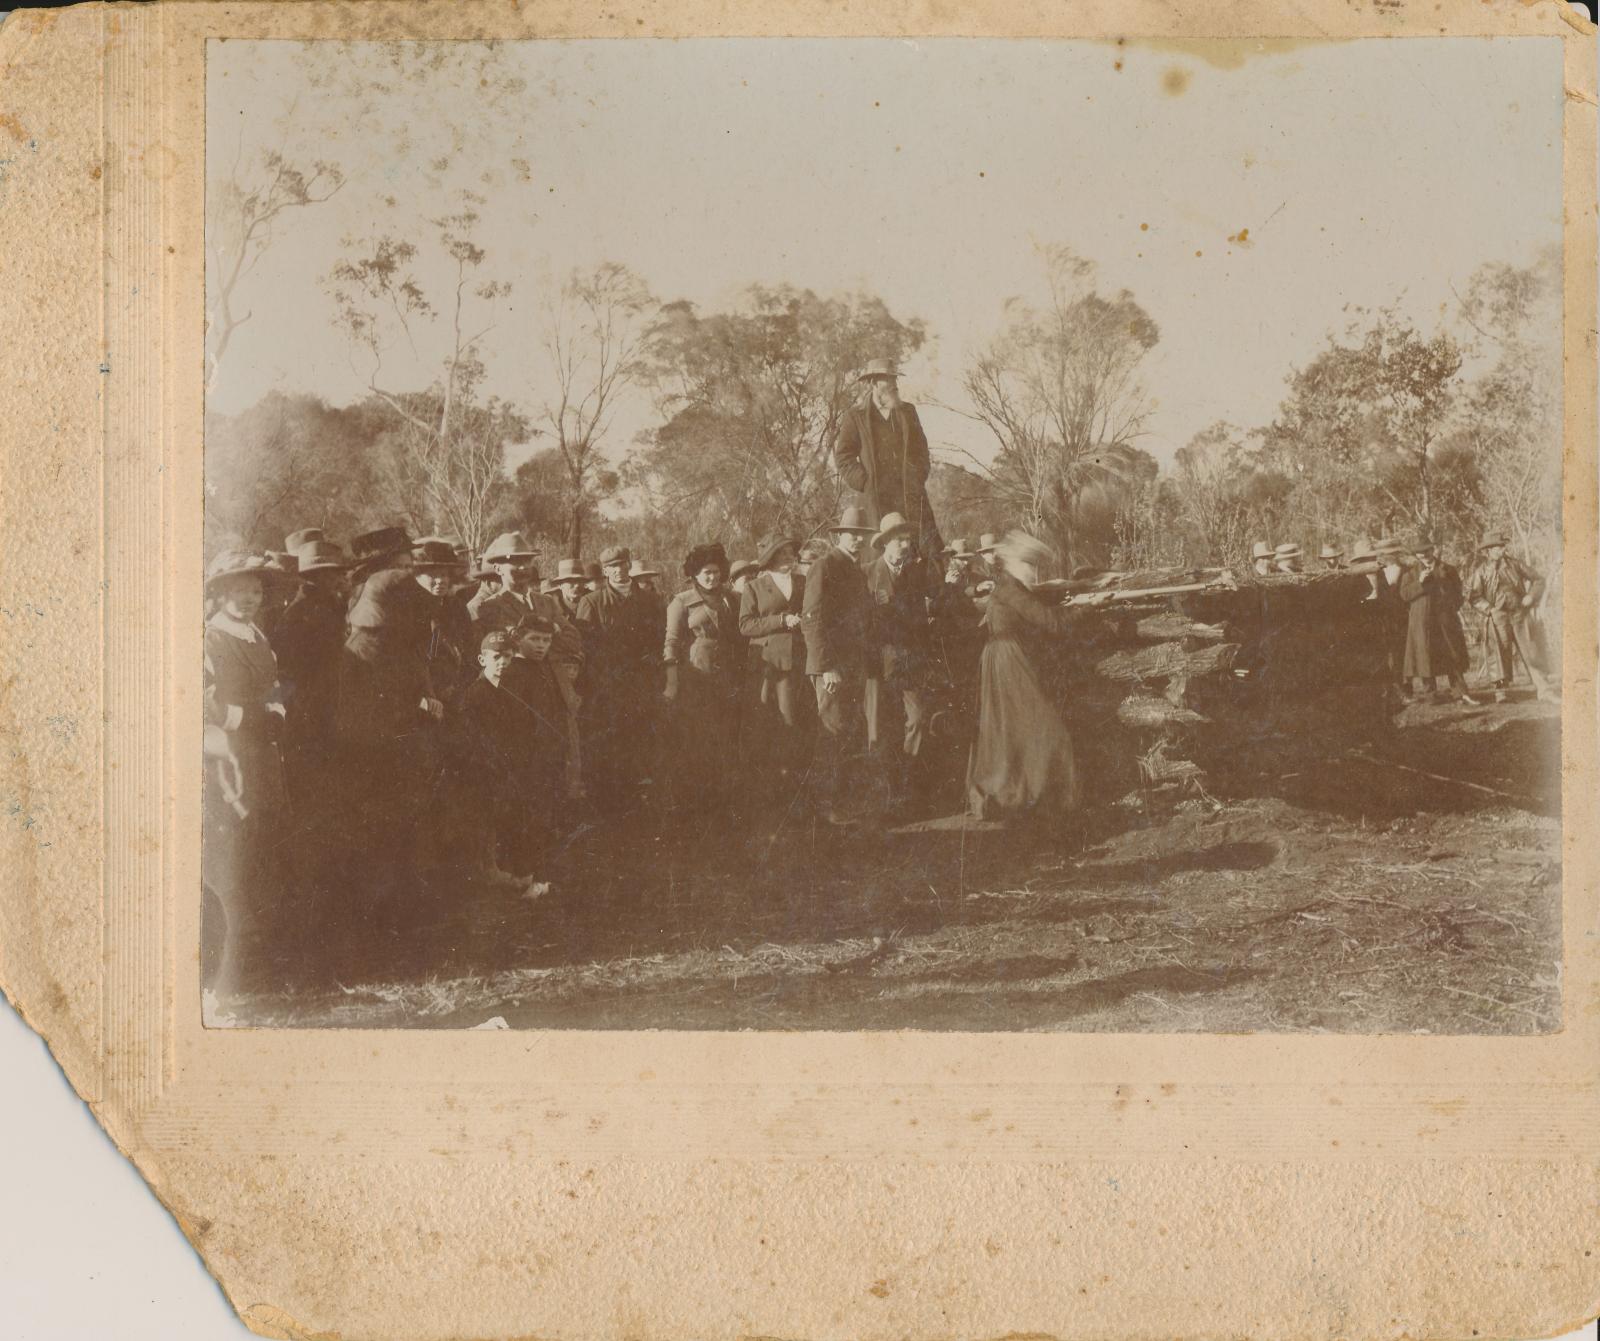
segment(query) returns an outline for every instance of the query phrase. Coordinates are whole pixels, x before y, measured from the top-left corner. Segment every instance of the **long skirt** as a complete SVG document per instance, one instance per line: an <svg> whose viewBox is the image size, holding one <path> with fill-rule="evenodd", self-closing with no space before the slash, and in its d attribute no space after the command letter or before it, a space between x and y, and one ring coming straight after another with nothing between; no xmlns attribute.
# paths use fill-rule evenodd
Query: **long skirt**
<svg viewBox="0 0 1600 1341"><path fill-rule="evenodd" d="M1061 813L1079 805L1079 784L1071 738L1060 711L1045 690L1034 665L1021 645L1011 639L993 639L986 645L980 661L978 725L967 774L968 809L977 816Z"/></svg>

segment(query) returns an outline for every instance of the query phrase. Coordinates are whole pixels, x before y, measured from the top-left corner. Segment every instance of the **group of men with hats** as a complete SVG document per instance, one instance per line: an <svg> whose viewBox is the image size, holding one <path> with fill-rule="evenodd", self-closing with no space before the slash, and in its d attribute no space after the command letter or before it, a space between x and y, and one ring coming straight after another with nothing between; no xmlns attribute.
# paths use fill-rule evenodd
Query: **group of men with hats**
<svg viewBox="0 0 1600 1341"><path fill-rule="evenodd" d="M1409 545L1394 537L1358 540L1348 555L1337 544L1323 543L1318 554L1323 570L1367 574L1372 590L1367 600L1387 615L1377 625L1395 683L1407 695L1414 681L1430 684L1445 680L1460 699L1473 704L1464 682L1470 659L1460 612L1464 604L1482 616L1483 663L1480 678L1500 701L1507 697L1520 658L1540 700L1555 701L1557 694L1532 614L1546 590L1543 578L1527 564L1509 554L1510 537L1502 530L1483 535L1467 580L1442 557L1436 544L1424 537ZM1252 571L1258 576L1303 572L1303 553L1297 544L1256 541L1251 548Z"/></svg>

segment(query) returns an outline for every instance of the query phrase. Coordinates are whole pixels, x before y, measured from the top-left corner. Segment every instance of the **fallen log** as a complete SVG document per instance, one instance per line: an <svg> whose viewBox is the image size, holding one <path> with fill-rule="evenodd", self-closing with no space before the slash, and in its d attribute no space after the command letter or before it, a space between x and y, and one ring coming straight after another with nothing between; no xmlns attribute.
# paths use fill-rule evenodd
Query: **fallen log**
<svg viewBox="0 0 1600 1341"><path fill-rule="evenodd" d="M1134 651L1120 651L1103 658L1094 665L1094 673L1105 679L1145 684L1180 676L1188 680L1230 671L1239 650L1238 644L1222 643L1191 649L1179 641L1151 645Z"/></svg>

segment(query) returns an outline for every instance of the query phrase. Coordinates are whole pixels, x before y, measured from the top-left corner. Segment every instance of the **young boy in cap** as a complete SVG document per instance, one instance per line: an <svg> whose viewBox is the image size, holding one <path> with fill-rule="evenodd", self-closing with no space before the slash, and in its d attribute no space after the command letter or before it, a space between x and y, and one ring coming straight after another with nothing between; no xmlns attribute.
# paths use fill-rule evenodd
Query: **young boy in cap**
<svg viewBox="0 0 1600 1341"><path fill-rule="evenodd" d="M481 864L497 882L524 879L531 873L554 799L550 785L553 758L555 776L559 776L564 733L560 695L547 664L541 664L544 685L539 674L518 666L521 640L510 630L493 630L482 639L479 654L480 675L461 692L452 715L457 745L451 765L461 789L465 814L488 817L488 832L475 836ZM539 632L546 652L554 628ZM530 704L524 694L542 699L542 711Z"/></svg>

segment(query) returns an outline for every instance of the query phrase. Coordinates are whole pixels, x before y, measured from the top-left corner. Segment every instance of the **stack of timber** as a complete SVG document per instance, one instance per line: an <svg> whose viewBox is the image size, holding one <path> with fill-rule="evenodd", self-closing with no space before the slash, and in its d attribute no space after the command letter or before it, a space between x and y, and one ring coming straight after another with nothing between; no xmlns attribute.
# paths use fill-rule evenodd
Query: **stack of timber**
<svg viewBox="0 0 1600 1341"><path fill-rule="evenodd" d="M1255 575L1216 570L1157 570L1051 585L1065 595L1110 592L1106 604L1077 606L1059 649L1059 671L1065 705L1089 769L1120 785L1183 792L1203 791L1210 776L1260 764L1264 746L1268 763L1302 751L1309 756L1327 747L1330 736L1363 739L1387 725L1388 656L1404 640L1404 607L1373 599L1374 588L1365 572Z"/></svg>

